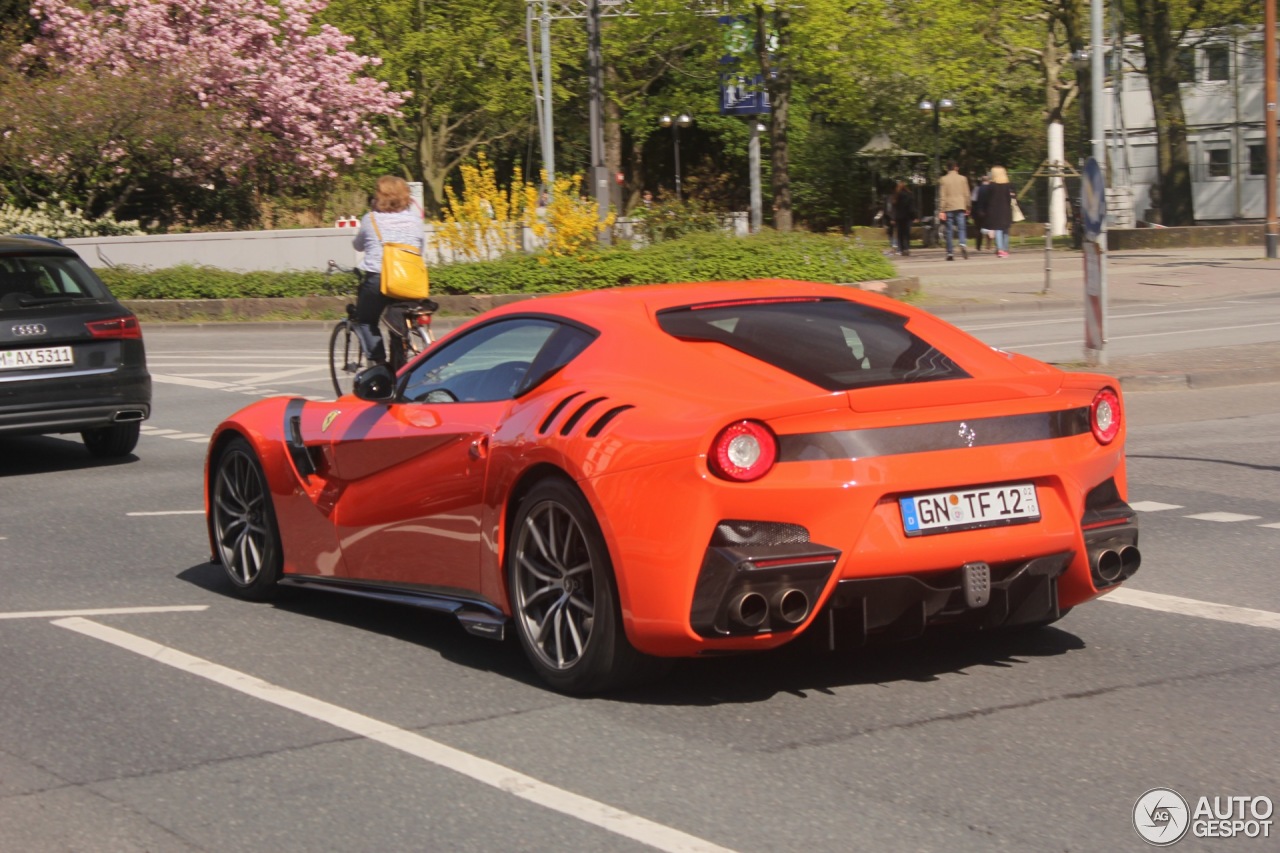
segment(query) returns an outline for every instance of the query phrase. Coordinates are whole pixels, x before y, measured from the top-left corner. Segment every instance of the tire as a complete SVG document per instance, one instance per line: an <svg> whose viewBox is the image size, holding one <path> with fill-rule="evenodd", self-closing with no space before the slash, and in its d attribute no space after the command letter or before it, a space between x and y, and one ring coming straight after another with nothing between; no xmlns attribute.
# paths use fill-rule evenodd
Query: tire
<svg viewBox="0 0 1280 853"><path fill-rule="evenodd" d="M212 523L218 555L237 596L248 600L261 601L275 597L282 567L282 548L270 492L261 463L249 443L240 437L229 442L219 455L215 465L210 497Z"/></svg>
<svg viewBox="0 0 1280 853"><path fill-rule="evenodd" d="M135 421L82 431L81 434L82 440L90 454L99 458L116 458L130 455L139 441L141 421Z"/></svg>
<svg viewBox="0 0 1280 853"><path fill-rule="evenodd" d="M558 478L541 481L519 502L506 556L507 579L514 621L521 646L540 678L556 690L572 694L590 694L622 686L659 672L666 662L638 653L627 640L622 624L616 583L605 542L587 502L570 482Z"/></svg>
<svg viewBox="0 0 1280 853"><path fill-rule="evenodd" d="M361 343L359 336L352 321L345 320L339 322L334 328L331 336L329 348L330 372L336 395L340 397L353 392L355 376L370 365Z"/></svg>

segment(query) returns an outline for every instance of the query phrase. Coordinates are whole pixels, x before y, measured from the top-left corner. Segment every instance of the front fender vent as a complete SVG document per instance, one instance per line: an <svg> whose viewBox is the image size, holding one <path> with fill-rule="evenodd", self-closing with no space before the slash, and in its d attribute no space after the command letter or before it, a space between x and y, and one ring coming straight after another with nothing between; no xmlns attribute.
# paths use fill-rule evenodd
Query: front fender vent
<svg viewBox="0 0 1280 853"><path fill-rule="evenodd" d="M559 431L561 436L567 436L588 411L607 398L601 397L597 397L586 401L567 419Z"/></svg>

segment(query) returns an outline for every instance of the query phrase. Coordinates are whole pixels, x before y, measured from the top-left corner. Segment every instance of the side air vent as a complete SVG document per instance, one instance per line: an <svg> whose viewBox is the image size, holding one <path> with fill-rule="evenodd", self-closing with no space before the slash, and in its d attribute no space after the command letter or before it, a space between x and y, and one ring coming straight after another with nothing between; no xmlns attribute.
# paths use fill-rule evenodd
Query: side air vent
<svg viewBox="0 0 1280 853"><path fill-rule="evenodd" d="M635 407L631 405L622 405L611 408L607 411L598 419L592 425L585 434L589 438L597 437L610 422L620 414L625 411Z"/></svg>
<svg viewBox="0 0 1280 853"><path fill-rule="evenodd" d="M547 433L554 421L571 401L583 394L583 392L576 392L561 400L550 412L543 421L539 428L539 433L543 434Z"/></svg>
<svg viewBox="0 0 1280 853"><path fill-rule="evenodd" d="M589 400L582 404L565 422L559 431L562 436L567 436L588 411L607 398L601 397L597 397Z"/></svg>

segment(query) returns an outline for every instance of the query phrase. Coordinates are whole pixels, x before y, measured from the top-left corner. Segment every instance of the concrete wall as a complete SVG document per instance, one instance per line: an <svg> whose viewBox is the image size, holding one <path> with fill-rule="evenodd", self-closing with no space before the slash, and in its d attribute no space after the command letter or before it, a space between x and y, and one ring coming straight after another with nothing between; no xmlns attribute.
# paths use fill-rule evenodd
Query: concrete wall
<svg viewBox="0 0 1280 853"><path fill-rule="evenodd" d="M1251 225L1207 225L1186 227L1119 229L1107 231L1107 251L1137 249L1148 249L1202 246L1228 246L1245 245L1261 247L1264 243L1265 227L1261 224Z"/></svg>

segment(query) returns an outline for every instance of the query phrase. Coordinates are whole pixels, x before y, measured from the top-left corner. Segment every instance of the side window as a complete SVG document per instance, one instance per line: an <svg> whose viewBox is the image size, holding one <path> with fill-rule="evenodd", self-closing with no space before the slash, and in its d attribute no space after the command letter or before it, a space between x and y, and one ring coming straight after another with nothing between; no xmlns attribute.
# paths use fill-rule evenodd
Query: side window
<svg viewBox="0 0 1280 853"><path fill-rule="evenodd" d="M1230 50L1228 45L1212 45L1205 48L1206 68L1206 79L1210 81L1226 81L1230 79Z"/></svg>
<svg viewBox="0 0 1280 853"><path fill-rule="evenodd" d="M512 398L543 347L561 325L553 321L536 318L511 318L483 326L435 351L413 368L406 380L402 397L407 402L429 403L462 402L489 402Z"/></svg>
<svg viewBox="0 0 1280 853"><path fill-rule="evenodd" d="M1231 150L1225 147L1209 148L1206 152L1207 178L1212 179L1231 178Z"/></svg>

